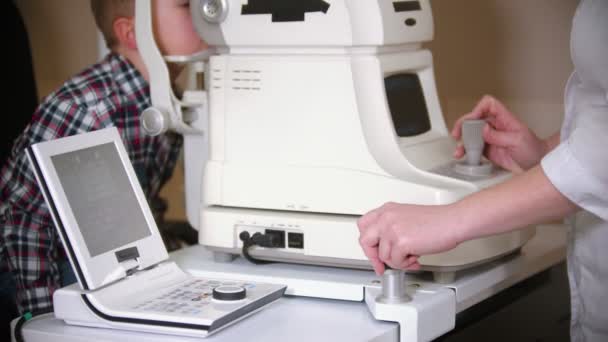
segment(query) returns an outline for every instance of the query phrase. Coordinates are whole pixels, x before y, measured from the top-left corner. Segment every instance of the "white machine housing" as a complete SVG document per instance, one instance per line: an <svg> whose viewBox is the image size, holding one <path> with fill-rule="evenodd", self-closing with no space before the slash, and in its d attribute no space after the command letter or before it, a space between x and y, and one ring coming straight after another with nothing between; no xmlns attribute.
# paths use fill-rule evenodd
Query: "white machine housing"
<svg viewBox="0 0 608 342"><path fill-rule="evenodd" d="M271 229L285 232L285 248L252 248L251 255L264 259L363 268L371 268L358 243L357 217L389 201L428 205L448 204L476 191L506 180L511 174L497 169L490 176L478 178L460 175L452 170L455 143L448 134L438 99L434 77L432 54L420 44L433 39L433 22L429 0L409 1L312 0L286 6L277 2L258 0L191 0L191 11L199 35L219 53L209 59L205 74L209 120L209 159L204 170L199 235L200 243L219 253L240 253L242 246L239 236L241 231L262 232ZM449 252L421 257L422 269L453 271L502 256L520 248L535 233L530 229L467 242ZM186 160L200 158L197 153L186 153Z"/></svg>

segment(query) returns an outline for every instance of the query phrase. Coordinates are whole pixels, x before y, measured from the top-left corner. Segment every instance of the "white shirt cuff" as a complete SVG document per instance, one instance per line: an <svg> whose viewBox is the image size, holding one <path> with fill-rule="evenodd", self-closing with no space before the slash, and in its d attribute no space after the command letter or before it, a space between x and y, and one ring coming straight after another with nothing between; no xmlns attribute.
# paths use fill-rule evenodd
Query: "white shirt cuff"
<svg viewBox="0 0 608 342"><path fill-rule="evenodd" d="M554 186L567 198L580 207L596 215L604 220L608 220L608 192L605 185L582 165L574 156L567 140L566 140L545 156L541 161L541 166L544 172Z"/></svg>

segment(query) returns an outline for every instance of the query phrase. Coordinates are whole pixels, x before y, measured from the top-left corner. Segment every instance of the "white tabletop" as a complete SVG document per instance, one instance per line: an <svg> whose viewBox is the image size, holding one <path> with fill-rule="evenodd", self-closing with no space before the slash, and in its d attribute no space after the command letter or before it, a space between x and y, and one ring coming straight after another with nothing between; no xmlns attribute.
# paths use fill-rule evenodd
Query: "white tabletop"
<svg viewBox="0 0 608 342"><path fill-rule="evenodd" d="M365 303L296 297L284 297L268 307L206 338L209 341L288 341L292 342L307 341L398 341L398 327L396 323L381 322L373 319ZM60 341L65 342L88 341L123 341L128 342L141 341L145 342L170 341L199 341L199 339L94 328L81 327L67 325L50 314L32 320L23 326L23 335L26 342L43 342Z"/></svg>
<svg viewBox="0 0 608 342"><path fill-rule="evenodd" d="M397 323L377 321L371 314L366 304L358 301L323 299L304 297L284 296L274 303L207 338L211 341L359 341L398 341L399 327ZM564 227L548 225L539 228L536 237L525 246L517 257L480 268L470 274L464 273L459 280L452 285L456 290L456 299L460 306L459 311L543 270L547 269L564 259ZM35 318L24 325L23 336L27 342L76 341L193 341L196 339L173 336L142 333L68 325L50 315ZM214 272L232 269L246 275L246 264L237 261L228 266L211 262L211 254L201 246L195 246L172 253L171 258L186 270L195 271L198 267ZM340 280L344 289L355 288L357 283L368 283L375 278L373 271L346 271L337 269L317 271L314 266L298 266L299 273L308 278L317 273L323 279L315 279L315 285L331 287L332 283ZM267 265L262 273L278 276L283 266L278 265ZM509 277L497 276L495 272L513 274Z"/></svg>

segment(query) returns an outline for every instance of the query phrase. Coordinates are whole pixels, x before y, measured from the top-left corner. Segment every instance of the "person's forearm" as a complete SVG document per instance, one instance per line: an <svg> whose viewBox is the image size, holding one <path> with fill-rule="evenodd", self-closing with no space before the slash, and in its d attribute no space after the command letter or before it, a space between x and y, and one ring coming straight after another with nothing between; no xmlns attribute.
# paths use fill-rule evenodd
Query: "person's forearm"
<svg viewBox="0 0 608 342"><path fill-rule="evenodd" d="M456 239L460 242L481 237L519 229L529 225L563 218L569 214L576 212L579 208L560 193L549 180L540 166L536 166L530 170L507 181L474 194L452 205L453 212L457 221L459 235Z"/></svg>
<svg viewBox="0 0 608 342"><path fill-rule="evenodd" d="M544 155L545 155L553 150L560 142L560 133L558 130L558 132L543 140L543 141L545 145L545 151Z"/></svg>

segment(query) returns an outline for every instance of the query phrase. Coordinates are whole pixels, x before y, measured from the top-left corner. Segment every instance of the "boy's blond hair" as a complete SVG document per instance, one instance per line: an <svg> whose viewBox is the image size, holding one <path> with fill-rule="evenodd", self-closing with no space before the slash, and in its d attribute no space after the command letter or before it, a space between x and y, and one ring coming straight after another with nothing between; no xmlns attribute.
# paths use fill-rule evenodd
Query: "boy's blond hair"
<svg viewBox="0 0 608 342"><path fill-rule="evenodd" d="M135 0L90 0L91 9L95 19L97 27L103 35L108 48L112 49L118 42L113 30L113 24L114 20L120 17L133 17L135 14Z"/></svg>

